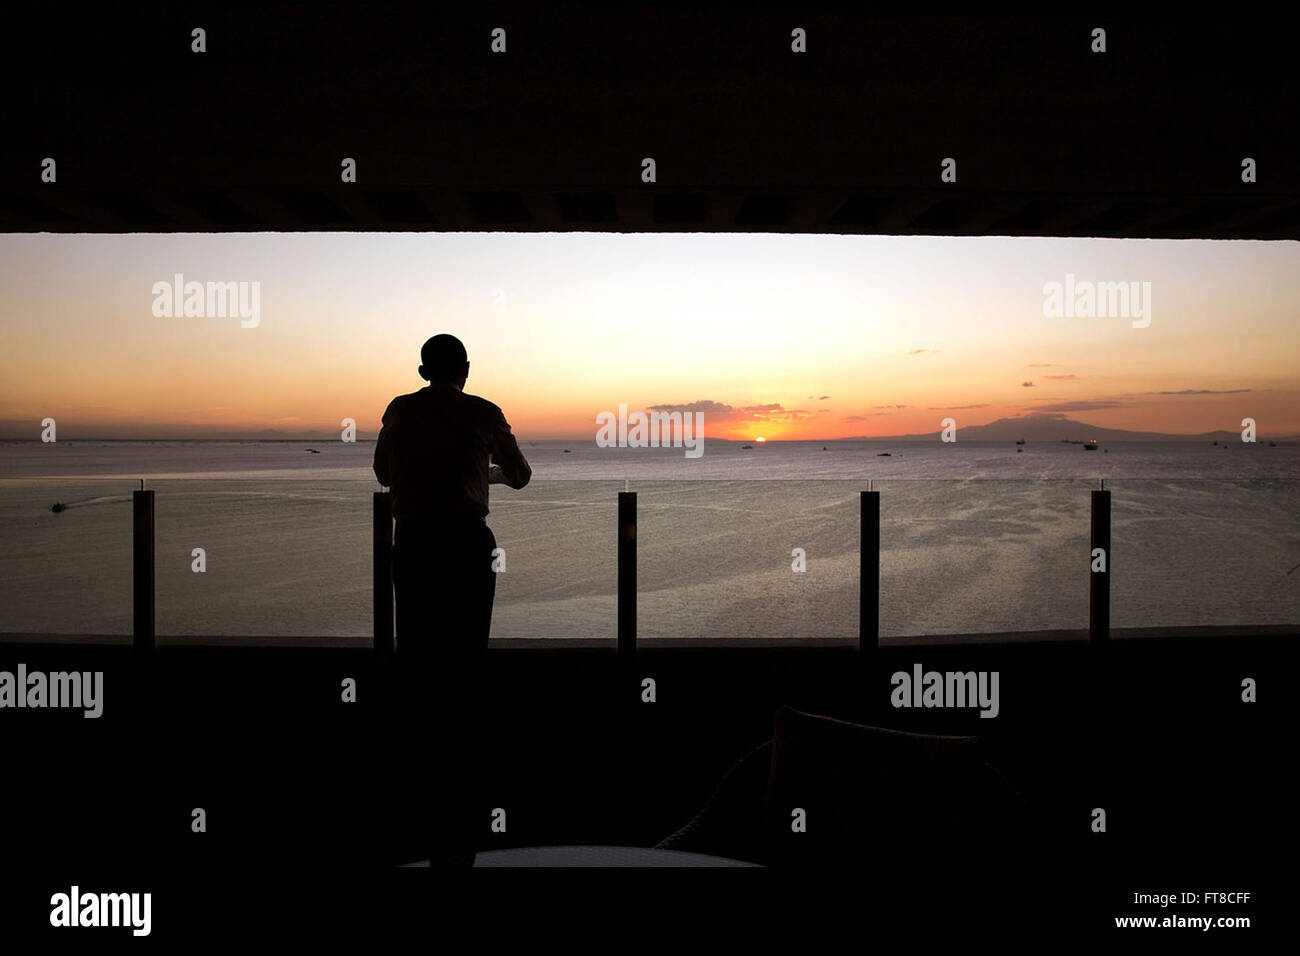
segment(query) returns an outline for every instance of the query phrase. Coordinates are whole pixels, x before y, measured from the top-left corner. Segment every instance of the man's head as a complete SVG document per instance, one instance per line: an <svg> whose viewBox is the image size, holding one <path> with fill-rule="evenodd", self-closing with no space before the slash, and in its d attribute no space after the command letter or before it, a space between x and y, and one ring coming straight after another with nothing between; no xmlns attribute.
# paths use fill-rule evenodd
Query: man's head
<svg viewBox="0 0 1300 956"><path fill-rule="evenodd" d="M440 382L449 382L463 388L468 375L469 365L465 348L459 339L449 334L440 334L432 337L425 342L421 350L422 363L418 370L420 376L431 383Z"/></svg>

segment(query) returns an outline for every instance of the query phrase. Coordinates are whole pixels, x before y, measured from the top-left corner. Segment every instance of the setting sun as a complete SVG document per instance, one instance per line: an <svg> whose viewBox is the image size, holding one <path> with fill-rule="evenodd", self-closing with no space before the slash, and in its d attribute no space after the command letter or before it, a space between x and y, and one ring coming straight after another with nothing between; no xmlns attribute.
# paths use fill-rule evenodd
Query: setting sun
<svg viewBox="0 0 1300 956"><path fill-rule="evenodd" d="M755 441L760 442L765 442L766 438L761 436L757 436L759 437L756 437Z"/></svg>

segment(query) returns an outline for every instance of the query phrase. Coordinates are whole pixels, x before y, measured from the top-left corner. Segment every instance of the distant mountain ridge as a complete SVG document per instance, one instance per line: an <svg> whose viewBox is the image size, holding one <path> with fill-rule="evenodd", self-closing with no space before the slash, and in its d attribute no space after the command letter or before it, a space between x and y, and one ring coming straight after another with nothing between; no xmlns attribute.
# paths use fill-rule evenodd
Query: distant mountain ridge
<svg viewBox="0 0 1300 956"><path fill-rule="evenodd" d="M1014 442L1022 438L1029 442L1087 441L1093 439L1102 441L1241 441L1240 430L1220 430L1196 434L1176 434L1107 428L1073 420L1061 415L1044 414L1014 418L1005 418L983 425L961 426L958 421L957 440ZM927 433L881 436L854 436L859 440L936 441L941 430L937 428ZM1284 436L1260 434L1258 440L1296 440L1299 436Z"/></svg>

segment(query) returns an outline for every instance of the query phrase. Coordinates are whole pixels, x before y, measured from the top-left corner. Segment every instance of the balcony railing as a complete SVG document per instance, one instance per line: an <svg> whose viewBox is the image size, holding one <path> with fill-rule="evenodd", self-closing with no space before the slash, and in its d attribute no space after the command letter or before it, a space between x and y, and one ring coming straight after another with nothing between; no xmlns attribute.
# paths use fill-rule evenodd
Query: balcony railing
<svg viewBox="0 0 1300 956"><path fill-rule="evenodd" d="M898 639L1057 637L1105 644L1116 625L1125 633L1157 623L1167 630L1300 624L1300 481L1149 481L889 479L875 482L754 480L641 482L623 492L611 481L536 482L522 493L494 497L493 523L506 554L510 588L499 586L493 640L559 636L593 642L614 638L620 655L635 656L639 641L771 640L855 644L865 654ZM297 483L282 492L275 481L166 479L155 482L60 480L73 504L110 503L95 522L74 528L47 520L54 552L41 555L40 536L8 541L12 568L0 638L77 640L76 633L51 634L40 604L57 590L83 592L88 606L114 600L113 630L145 652L159 641L235 637L257 644L264 633L308 646L324 639L390 654L395 643L391 565L392 522L387 491L372 492L366 508L363 480ZM6 520L23 522L49 494L42 479L27 482L9 496ZM192 547L205 549L207 579L191 578ZM94 554L90 565L69 559L77 548ZM69 609L57 626L90 617ZM332 508L337 520L321 523L319 508ZM164 568L157 563L160 544L170 559Z"/></svg>

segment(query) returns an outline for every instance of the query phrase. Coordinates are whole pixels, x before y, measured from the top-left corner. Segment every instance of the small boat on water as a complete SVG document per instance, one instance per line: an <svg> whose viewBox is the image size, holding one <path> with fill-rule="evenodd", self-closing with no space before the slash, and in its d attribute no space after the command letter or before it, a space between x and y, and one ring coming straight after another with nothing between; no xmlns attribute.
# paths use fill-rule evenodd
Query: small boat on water
<svg viewBox="0 0 1300 956"><path fill-rule="evenodd" d="M892 455L891 453L887 452L882 452L884 453L879 453L878 452L877 457L891 457Z"/></svg>
<svg viewBox="0 0 1300 956"><path fill-rule="evenodd" d="M566 449L563 450L563 453L571 453L571 450L566 448Z"/></svg>
<svg viewBox="0 0 1300 956"><path fill-rule="evenodd" d="M747 444L742 446L742 450L751 449L753 448L753 445Z"/></svg>
<svg viewBox="0 0 1300 956"><path fill-rule="evenodd" d="M1098 444L1096 440L1090 440L1085 442L1083 446L1085 450L1097 450Z"/></svg>
<svg viewBox="0 0 1300 956"><path fill-rule="evenodd" d="M1016 445L1026 445L1026 441L1023 437L1015 442Z"/></svg>
<svg viewBox="0 0 1300 956"><path fill-rule="evenodd" d="M321 453L317 450L313 448L308 448L304 450L308 453L318 454Z"/></svg>

